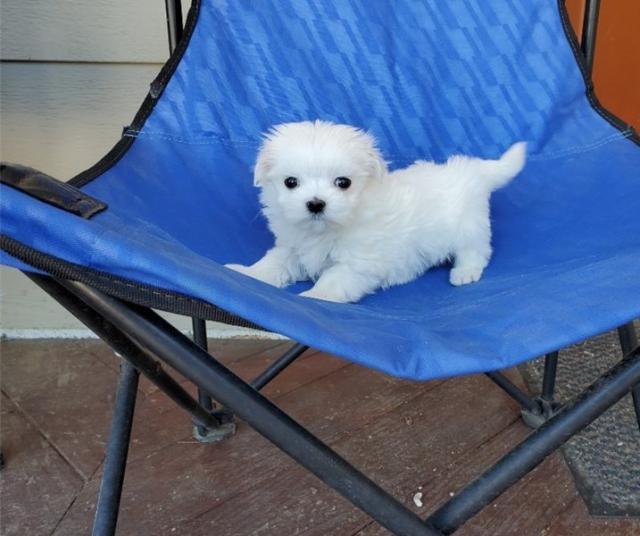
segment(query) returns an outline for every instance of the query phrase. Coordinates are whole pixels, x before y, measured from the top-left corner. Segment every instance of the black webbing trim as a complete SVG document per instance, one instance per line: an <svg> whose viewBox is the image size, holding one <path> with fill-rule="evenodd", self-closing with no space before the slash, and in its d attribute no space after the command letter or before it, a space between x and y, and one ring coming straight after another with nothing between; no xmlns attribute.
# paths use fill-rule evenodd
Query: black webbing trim
<svg viewBox="0 0 640 536"><path fill-rule="evenodd" d="M151 82L149 91L129 127L125 127L123 135L115 145L103 158L91 167L72 178L68 182L77 187L82 187L101 175L118 162L126 153L137 138L125 135L128 130L140 131L165 89L187 48L196 26L200 10L201 0L192 0L192 4L187 17L183 34L176 48L162 68L157 77Z"/></svg>
<svg viewBox="0 0 640 536"><path fill-rule="evenodd" d="M0 248L17 259L37 269L45 272L57 278L79 281L117 298L143 306L178 314L185 315L242 327L246 327L265 331L265 329L253 323L205 301L175 292L148 285L138 283L118 276L65 261L57 257L41 252L1 233L0 238Z"/></svg>

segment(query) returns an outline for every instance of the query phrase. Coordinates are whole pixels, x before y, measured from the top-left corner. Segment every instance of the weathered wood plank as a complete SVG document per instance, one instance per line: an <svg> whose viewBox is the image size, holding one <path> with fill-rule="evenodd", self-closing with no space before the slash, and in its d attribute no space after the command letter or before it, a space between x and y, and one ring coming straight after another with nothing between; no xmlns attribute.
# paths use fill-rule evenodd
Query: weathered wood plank
<svg viewBox="0 0 640 536"><path fill-rule="evenodd" d="M85 479L90 478L102 460L107 437L110 417L109 410L113 403L118 373L103 364L91 354L89 341L75 341L51 344L46 341L2 341L2 390L21 409Z"/></svg>
<svg viewBox="0 0 640 536"><path fill-rule="evenodd" d="M0 504L1 531L4 536L21 536L27 534L35 536L50 534L51 530L61 518L83 484L83 480L33 426L6 397L2 396L1 403L0 421L2 426L2 450L6 464L1 473Z"/></svg>

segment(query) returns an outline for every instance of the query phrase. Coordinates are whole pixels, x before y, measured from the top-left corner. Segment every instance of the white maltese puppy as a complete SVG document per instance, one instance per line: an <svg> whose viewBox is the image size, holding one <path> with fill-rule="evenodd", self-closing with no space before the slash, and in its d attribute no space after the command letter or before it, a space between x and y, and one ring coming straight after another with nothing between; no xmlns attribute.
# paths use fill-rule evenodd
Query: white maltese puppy
<svg viewBox="0 0 640 536"><path fill-rule="evenodd" d="M275 246L252 266L229 264L229 268L278 287L309 279L315 281L314 287L300 295L335 302L354 302L378 289L410 282L432 267L452 260L450 282L456 286L478 281L492 254L489 200L492 192L508 183L525 165L526 143L516 143L497 160L485 160L463 156L452 156L444 165L421 160L404 169L389 172L372 136L354 127L321 121L277 125L267 134L260 150L254 172L254 184L261 188L260 200L271 230L275 236Z"/></svg>

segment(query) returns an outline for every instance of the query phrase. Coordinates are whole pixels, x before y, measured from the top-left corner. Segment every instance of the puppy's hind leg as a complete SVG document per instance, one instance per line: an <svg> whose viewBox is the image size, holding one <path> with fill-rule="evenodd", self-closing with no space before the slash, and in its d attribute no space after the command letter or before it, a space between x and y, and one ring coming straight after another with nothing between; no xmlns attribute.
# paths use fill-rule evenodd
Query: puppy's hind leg
<svg viewBox="0 0 640 536"><path fill-rule="evenodd" d="M245 266L237 264L227 264L226 267L274 286L281 288L301 279L300 268L298 262L293 253L290 249L276 246L267 252L263 258L250 266Z"/></svg>
<svg viewBox="0 0 640 536"><path fill-rule="evenodd" d="M457 286L477 282L480 278L489 261L491 254L490 237L482 238L477 243L468 242L461 248L457 249L454 253L455 258L453 267L450 272L450 284Z"/></svg>

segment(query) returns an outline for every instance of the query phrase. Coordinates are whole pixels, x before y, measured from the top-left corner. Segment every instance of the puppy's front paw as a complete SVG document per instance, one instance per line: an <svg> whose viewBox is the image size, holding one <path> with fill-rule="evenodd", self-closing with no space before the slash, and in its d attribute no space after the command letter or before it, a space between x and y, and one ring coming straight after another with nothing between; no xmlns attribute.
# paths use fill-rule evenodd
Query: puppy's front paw
<svg viewBox="0 0 640 536"><path fill-rule="evenodd" d="M299 296L309 298L313 298L325 301L333 302L338 303L346 303L348 300L344 296L340 296L335 293L320 291L314 287L299 294Z"/></svg>
<svg viewBox="0 0 640 536"><path fill-rule="evenodd" d="M251 277L255 279L260 279L256 273L255 269L251 266L247 266L238 264L226 264L225 267L242 274Z"/></svg>
<svg viewBox="0 0 640 536"><path fill-rule="evenodd" d="M242 273L249 276L249 272L250 268L251 267L238 264L225 264L224 266L227 268L237 272Z"/></svg>
<svg viewBox="0 0 640 536"><path fill-rule="evenodd" d="M454 267L450 273L450 283L455 286L458 286L476 282L480 279L483 271L483 267L471 266L462 266L460 267Z"/></svg>
<svg viewBox="0 0 640 536"><path fill-rule="evenodd" d="M236 264L226 264L225 267L266 283L279 288L286 286L291 282L289 274L284 270L280 270L262 265L263 266L257 265L247 266Z"/></svg>

